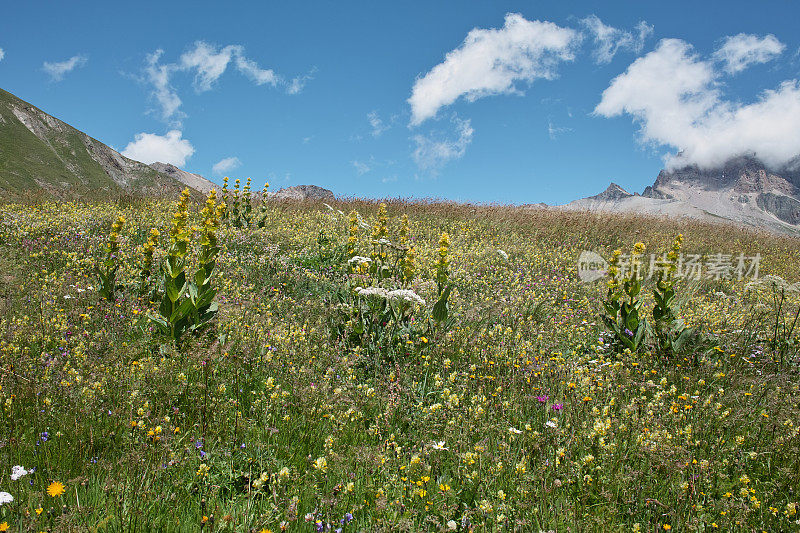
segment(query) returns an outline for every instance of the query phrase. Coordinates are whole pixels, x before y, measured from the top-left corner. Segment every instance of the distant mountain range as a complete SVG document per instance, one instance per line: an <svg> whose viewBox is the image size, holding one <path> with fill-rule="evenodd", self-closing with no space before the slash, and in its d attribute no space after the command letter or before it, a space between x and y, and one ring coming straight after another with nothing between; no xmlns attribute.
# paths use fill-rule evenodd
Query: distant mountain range
<svg viewBox="0 0 800 533"><path fill-rule="evenodd" d="M56 198L100 198L129 194L145 196L173 196L187 186L199 193L205 193L218 186L205 178L165 163L146 164L126 158L108 146L0 88L0 198L12 199L39 194ZM781 169L770 169L754 157L740 156L715 169L702 169L692 166L670 171L662 170L653 184L640 193L630 193L613 182L600 194L555 207L559 209L633 213L695 218L710 221L726 221L761 229L800 235L800 161ZM299 185L266 194L271 199L318 200L335 198L331 191L312 185ZM546 208L543 203L527 207Z"/></svg>
<svg viewBox="0 0 800 533"><path fill-rule="evenodd" d="M754 157L740 156L730 160L720 167L711 169L702 169L692 166L670 171L662 170L652 186L646 187L642 194L631 194L615 183L611 183L605 191L597 195L574 201L560 207L564 209L612 212L626 212L694 218L711 221L725 220L747 226L779 232L800 235L800 165L794 164L782 169L771 169Z"/></svg>

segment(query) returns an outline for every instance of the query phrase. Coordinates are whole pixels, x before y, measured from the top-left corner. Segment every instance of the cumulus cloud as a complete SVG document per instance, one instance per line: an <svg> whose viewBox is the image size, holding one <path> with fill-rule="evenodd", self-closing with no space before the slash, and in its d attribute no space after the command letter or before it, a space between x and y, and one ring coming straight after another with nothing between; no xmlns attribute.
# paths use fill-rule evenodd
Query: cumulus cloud
<svg viewBox="0 0 800 533"><path fill-rule="evenodd" d="M678 154L664 157L669 168L693 164L703 168L715 167L738 155L754 155L773 168L783 166L800 153L800 85L797 80L783 81L777 89L764 91L754 102L748 104L725 100L720 90L719 78L721 74L713 62L701 59L687 42L677 39L665 39L651 52L633 62L624 73L615 78L604 92L595 110L596 115L611 117L628 113L641 125L640 133L642 141L670 146L678 150Z"/></svg>
<svg viewBox="0 0 800 533"><path fill-rule="evenodd" d="M5 55L4 49L0 48L0 61L2 61Z"/></svg>
<svg viewBox="0 0 800 533"><path fill-rule="evenodd" d="M734 36L726 37L722 45L714 54L714 58L724 64L724 70L730 74L737 74L752 64L764 63L773 59L782 53L786 47L774 35L770 34L762 38L755 35L741 33Z"/></svg>
<svg viewBox="0 0 800 533"><path fill-rule="evenodd" d="M581 20L581 23L592 36L595 47L593 54L596 64L608 64L619 51L626 50L637 53L641 52L645 41L653 32L653 27L642 20L636 25L634 33L606 25L595 14Z"/></svg>
<svg viewBox="0 0 800 533"><path fill-rule="evenodd" d="M241 161L236 157L229 157L221 160L214 164L212 168L212 173L217 176L220 176L232 170L241 166Z"/></svg>
<svg viewBox="0 0 800 533"><path fill-rule="evenodd" d="M61 81L65 75L73 70L86 64L87 58L82 55L76 55L64 61L58 62L43 62L43 70L51 76L52 81Z"/></svg>
<svg viewBox="0 0 800 533"><path fill-rule="evenodd" d="M156 162L162 162L182 167L195 150L188 140L182 138L182 131L172 130L163 136L150 133L140 133L135 135L135 140L129 143L121 153L128 158L148 164Z"/></svg>
<svg viewBox="0 0 800 533"><path fill-rule="evenodd" d="M412 125L417 125L435 116L440 108L450 105L462 96L471 101L490 95L519 93L515 83L521 81L530 83L537 79L553 79L556 75L556 68L559 63L574 60L574 50L582 37L577 31L548 22L526 20L521 14L506 14L503 29L472 29L459 47L449 52L443 61L414 83L411 96L408 100L412 111Z"/></svg>
<svg viewBox="0 0 800 533"><path fill-rule="evenodd" d="M313 77L313 70L308 74L287 80L270 69L261 68L258 63L246 57L244 47L240 45L229 45L221 47L198 40L191 48L181 55L176 63L160 63L164 51L159 49L147 56L144 72L145 79L153 88L152 94L160 106L162 119L178 126L183 115L179 110L182 101L171 84L171 79L175 73L194 73L193 85L196 91L200 93L211 90L217 81L231 66L258 85L280 86L289 94L297 94L302 90L306 82Z"/></svg>
<svg viewBox="0 0 800 533"><path fill-rule="evenodd" d="M448 139L434 134L425 135L417 134L412 138L416 146L412 156L415 162L421 169L435 172L449 161L463 157L466 151L467 146L471 143L474 130L471 126L470 120L463 120L453 116L452 121L455 127L457 137Z"/></svg>

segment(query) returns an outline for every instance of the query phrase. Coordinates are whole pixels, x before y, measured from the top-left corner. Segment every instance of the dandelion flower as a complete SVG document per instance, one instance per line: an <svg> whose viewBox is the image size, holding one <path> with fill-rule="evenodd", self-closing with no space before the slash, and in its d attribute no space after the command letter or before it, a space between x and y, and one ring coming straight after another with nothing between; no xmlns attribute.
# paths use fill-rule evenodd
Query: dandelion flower
<svg viewBox="0 0 800 533"><path fill-rule="evenodd" d="M65 486L60 482L54 480L47 488L47 494L54 498L61 495L65 493Z"/></svg>

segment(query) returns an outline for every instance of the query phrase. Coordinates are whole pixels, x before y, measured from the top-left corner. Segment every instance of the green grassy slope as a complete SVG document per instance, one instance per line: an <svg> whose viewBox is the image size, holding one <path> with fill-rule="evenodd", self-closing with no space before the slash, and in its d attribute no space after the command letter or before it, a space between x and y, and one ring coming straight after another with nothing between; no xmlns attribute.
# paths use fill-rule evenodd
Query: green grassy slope
<svg viewBox="0 0 800 533"><path fill-rule="evenodd" d="M40 193L55 197L100 197L124 194L173 194L183 187L181 183L140 163L124 158L105 145L0 88L0 197L9 198Z"/></svg>

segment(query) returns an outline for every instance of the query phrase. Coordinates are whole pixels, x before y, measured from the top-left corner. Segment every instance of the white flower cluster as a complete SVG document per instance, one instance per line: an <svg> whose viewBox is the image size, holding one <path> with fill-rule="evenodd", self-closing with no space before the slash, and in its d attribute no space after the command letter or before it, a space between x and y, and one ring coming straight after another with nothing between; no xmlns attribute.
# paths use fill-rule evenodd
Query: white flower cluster
<svg viewBox="0 0 800 533"><path fill-rule="evenodd" d="M12 466L11 481L15 481L21 478L30 473L23 467L19 465Z"/></svg>
<svg viewBox="0 0 800 533"><path fill-rule="evenodd" d="M402 300L408 303L413 304L417 304L423 307L426 303L424 299L411 290L405 289L399 289L388 292L388 299L393 300Z"/></svg>
<svg viewBox="0 0 800 533"><path fill-rule="evenodd" d="M13 502L14 500L13 496L10 493L6 492L0 492L0 506Z"/></svg>
<svg viewBox="0 0 800 533"><path fill-rule="evenodd" d="M791 284L779 276L775 275L768 275L748 283L745 288L745 291L761 288L774 288L782 290L792 293L796 293L800 292L800 282Z"/></svg>
<svg viewBox="0 0 800 533"><path fill-rule="evenodd" d="M411 304L416 304L422 306L426 304L425 300L413 291L408 289L398 289L390 291L384 288L378 287L369 287L367 288L357 287L354 292L358 295L366 298L371 297L396 301L401 300Z"/></svg>
<svg viewBox="0 0 800 533"><path fill-rule="evenodd" d="M508 259L508 254L503 250L498 248L497 253L502 259L507 261Z"/></svg>
<svg viewBox="0 0 800 533"><path fill-rule="evenodd" d="M370 287L366 288L358 287L355 289L355 293L360 296L367 298L372 297L385 299L388 297L389 291L386 289L379 287Z"/></svg>
<svg viewBox="0 0 800 533"><path fill-rule="evenodd" d="M349 265L350 264L357 264L359 265L369 263L372 261L371 258L360 256L354 256L348 260Z"/></svg>

